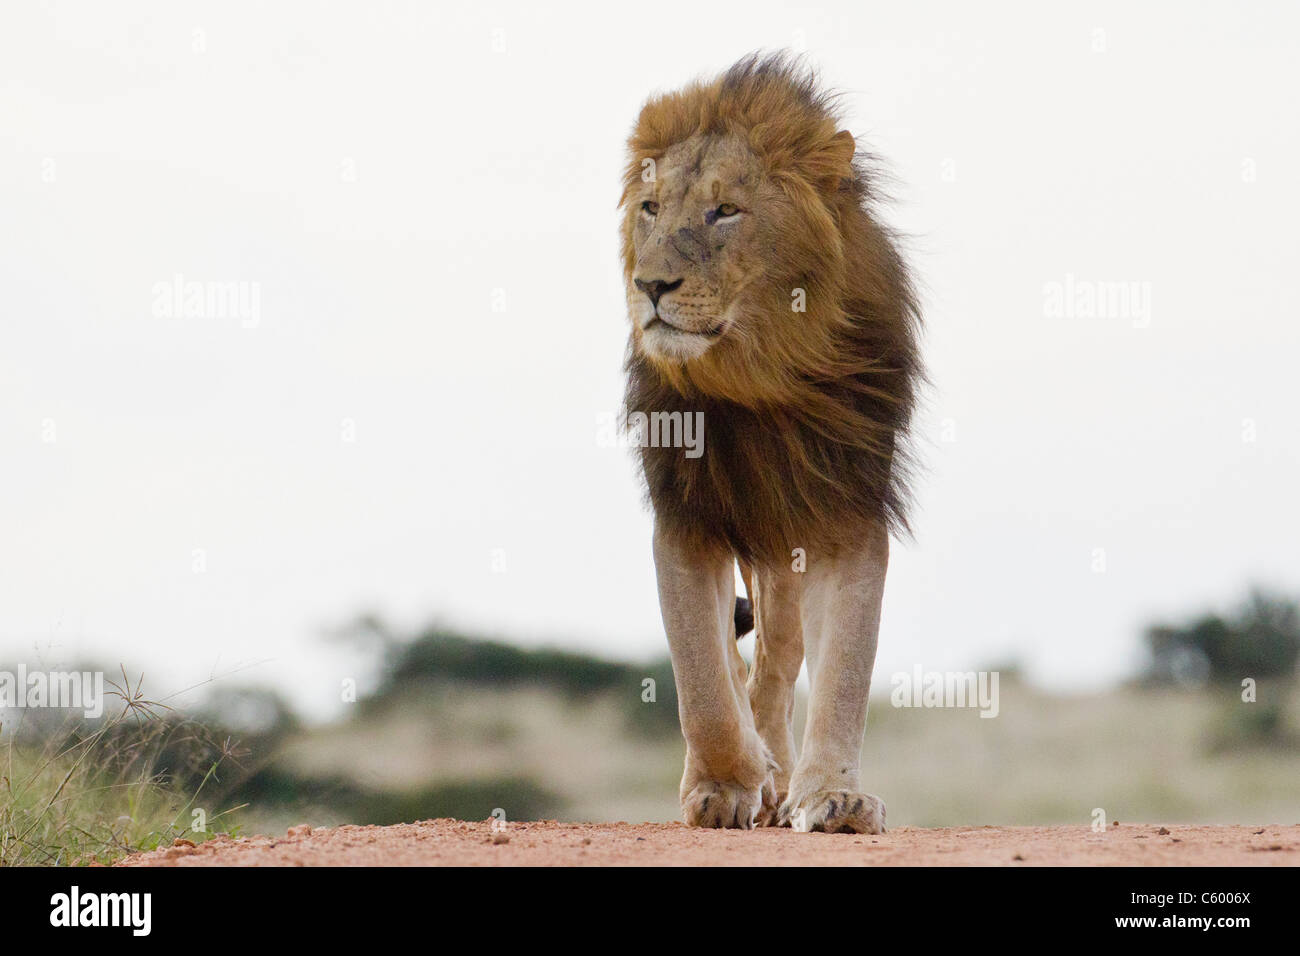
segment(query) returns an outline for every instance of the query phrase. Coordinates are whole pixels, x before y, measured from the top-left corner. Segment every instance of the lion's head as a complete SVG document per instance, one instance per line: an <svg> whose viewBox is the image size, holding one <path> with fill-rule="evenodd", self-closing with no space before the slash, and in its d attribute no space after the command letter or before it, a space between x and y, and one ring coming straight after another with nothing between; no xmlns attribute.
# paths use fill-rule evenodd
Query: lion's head
<svg viewBox="0 0 1300 956"><path fill-rule="evenodd" d="M635 256L628 289L629 309L638 346L652 359L670 364L696 359L721 341L736 326L742 292L765 273L758 249L781 234L775 192L757 156L738 135L696 133L684 141L673 144L643 168L654 174L642 180L626 199L631 249Z"/></svg>
<svg viewBox="0 0 1300 956"><path fill-rule="evenodd" d="M863 270L862 252L882 253L864 204L866 181L850 132L840 129L828 99L816 90L812 78L781 57L746 58L718 79L653 99L642 110L631 137L622 199L624 272L634 348L668 377L743 403L789 400L794 378L837 363L847 295L888 277ZM895 268L888 254L883 268Z"/></svg>
<svg viewBox="0 0 1300 956"><path fill-rule="evenodd" d="M631 133L622 196L622 257L631 330L628 397L630 410L677 408L704 410L716 457L692 466L662 449L646 449L642 458L656 511L730 542L737 553L770 548L794 535L826 540L837 523L849 534L859 518L901 522L903 493L898 463L898 440L907 427L919 365L915 343L916 307L906 271L889 234L873 217L867 164L811 74L781 55L744 59L718 78L653 98L643 108ZM750 438L719 449L743 428ZM765 527L741 529L747 519Z"/></svg>

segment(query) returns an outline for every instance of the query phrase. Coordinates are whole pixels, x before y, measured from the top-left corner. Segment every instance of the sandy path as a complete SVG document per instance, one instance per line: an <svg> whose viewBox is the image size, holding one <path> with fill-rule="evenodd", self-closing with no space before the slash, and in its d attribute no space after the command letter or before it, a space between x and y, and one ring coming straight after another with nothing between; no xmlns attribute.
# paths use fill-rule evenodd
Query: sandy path
<svg viewBox="0 0 1300 956"><path fill-rule="evenodd" d="M802 834L788 830L724 831L690 829L680 824L573 824L548 821L511 823L495 833L490 823L442 819L394 826L292 827L284 837L217 838L196 847L182 845L129 857L117 865L140 866L459 865L1017 865L1300 865L1300 826L1195 826L1143 824L1116 825L1101 834L1086 826L1024 827L897 828L881 836Z"/></svg>

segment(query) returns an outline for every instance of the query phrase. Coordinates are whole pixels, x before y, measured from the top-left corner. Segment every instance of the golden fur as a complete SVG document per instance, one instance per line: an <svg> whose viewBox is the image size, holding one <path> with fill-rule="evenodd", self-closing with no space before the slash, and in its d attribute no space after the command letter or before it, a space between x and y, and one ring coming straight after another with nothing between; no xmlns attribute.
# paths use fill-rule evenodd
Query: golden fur
<svg viewBox="0 0 1300 956"><path fill-rule="evenodd" d="M705 452L698 460L685 457L678 448L644 447L641 459L657 520L688 539L725 548L745 562L785 560L794 547L830 552L860 538L866 524L906 527L903 446L920 370L915 339L917 310L907 273L888 232L872 217L870 173L850 134L841 130L830 98L817 90L813 77L782 56L747 57L718 78L649 100L630 134L623 192L622 259L633 323L628 360L627 411L704 412ZM672 316L671 329L649 318L640 273L672 281L676 270L686 284L653 306ZM733 195L745 211L724 223L699 210ZM652 348L637 315L644 315L658 337Z"/></svg>
<svg viewBox="0 0 1300 956"><path fill-rule="evenodd" d="M661 432L642 444L641 459L655 518L654 550L661 612L673 662L686 754L679 796L687 824L709 827L791 826L797 829L878 833L885 829L885 803L861 787L859 764L888 558L888 529L904 526L905 484L899 458L920 373L916 344L916 307L904 266L887 232L873 219L867 167L812 77L784 58L750 56L719 77L648 101L632 131L623 194L622 253L631 329L626 410L670 421L703 421L703 446L678 447ZM735 601L734 569L738 557L752 598L756 637L753 667L748 669L733 640L742 614ZM797 755L793 728L795 682L806 660L811 687L802 747Z"/></svg>

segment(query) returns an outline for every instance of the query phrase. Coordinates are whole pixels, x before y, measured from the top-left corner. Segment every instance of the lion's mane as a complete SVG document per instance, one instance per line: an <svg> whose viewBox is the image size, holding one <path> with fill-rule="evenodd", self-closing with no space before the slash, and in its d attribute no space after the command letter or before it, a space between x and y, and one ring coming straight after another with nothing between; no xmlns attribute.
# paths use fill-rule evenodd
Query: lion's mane
<svg viewBox="0 0 1300 956"><path fill-rule="evenodd" d="M704 545L726 547L746 563L788 561L793 548L824 554L861 538L865 523L881 523L895 531L906 530L908 458L905 440L922 374L917 345L919 318L913 287L892 235L873 216L875 201L870 163L842 133L832 97L819 90L813 75L783 55L745 57L717 79L653 98L644 106L629 140L623 205L636 186L646 158L659 160L669 147L699 133L740 135L759 158L768 176L799 214L800 229L773 248L754 251L764 257L761 287L746 294L752 308L782 310L782 321L764 324L764 335L726 338L696 360L675 365L653 362L629 343L626 411L704 413L705 451L701 458L687 458L680 448L642 447L641 458L649 497L659 522L675 533ZM622 239L625 277L630 277L636 262L628 226ZM806 292L806 312L792 313L791 298L795 286Z"/></svg>

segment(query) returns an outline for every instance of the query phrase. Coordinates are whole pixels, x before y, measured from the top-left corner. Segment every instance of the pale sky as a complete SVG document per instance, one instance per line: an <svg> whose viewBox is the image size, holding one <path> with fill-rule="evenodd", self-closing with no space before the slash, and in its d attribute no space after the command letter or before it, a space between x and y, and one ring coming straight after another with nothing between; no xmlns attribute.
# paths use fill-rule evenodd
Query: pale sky
<svg viewBox="0 0 1300 956"><path fill-rule="evenodd" d="M626 327L615 234L623 140L646 95L722 69L751 49L798 48L844 96L847 129L886 160L895 180L886 220L902 231L923 295L931 389L916 427L923 462L913 540L894 546L877 669L878 688L898 669L968 669L1018 659L1035 679L1058 688L1097 687L1131 672L1144 622L1235 600L1252 581L1300 591L1299 245L1300 127L1295 121L1300 17L1290 5L1093 3L1069 13L1035 4L479 4L160 3L9 5L0 16L0 656L50 667L89 657L142 670L158 694L251 663L237 678L277 687L310 713L329 713L354 662L320 636L366 609L407 627L437 617L472 631L638 659L664 652L649 545L650 527L630 453L598 442L599 420L618 408ZM239 283L245 299L196 315L169 291L180 283ZM1134 307L1088 315L1086 296L1131 290Z"/></svg>

